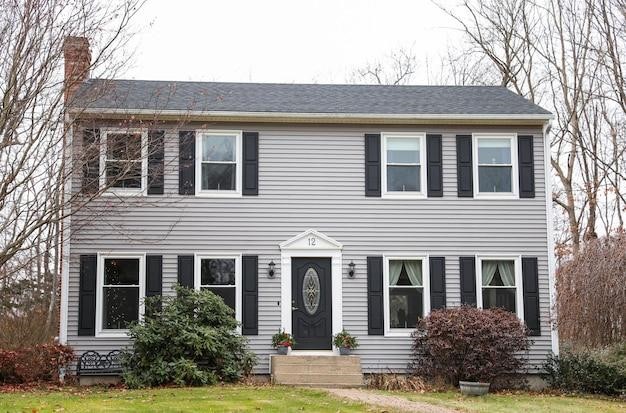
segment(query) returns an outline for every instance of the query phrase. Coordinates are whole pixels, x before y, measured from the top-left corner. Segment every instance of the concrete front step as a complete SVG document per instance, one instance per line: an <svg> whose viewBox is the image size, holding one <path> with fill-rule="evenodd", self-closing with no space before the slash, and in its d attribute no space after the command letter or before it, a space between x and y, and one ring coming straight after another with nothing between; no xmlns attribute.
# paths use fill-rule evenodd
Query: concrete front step
<svg viewBox="0 0 626 413"><path fill-rule="evenodd" d="M322 356L290 355L286 356L272 355L271 360L272 382L276 384L306 386L337 387L359 387L363 386L363 376L361 368L360 357L354 356Z"/></svg>

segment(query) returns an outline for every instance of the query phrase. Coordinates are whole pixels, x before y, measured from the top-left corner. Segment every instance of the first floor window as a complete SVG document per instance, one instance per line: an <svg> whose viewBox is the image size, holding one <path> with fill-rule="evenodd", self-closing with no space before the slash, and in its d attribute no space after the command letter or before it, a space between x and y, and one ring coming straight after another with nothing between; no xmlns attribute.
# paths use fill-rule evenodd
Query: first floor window
<svg viewBox="0 0 626 413"><path fill-rule="evenodd" d="M478 181L479 193L513 193L514 183L514 159L513 155L514 149L514 138L510 137L479 137L476 139L477 151L477 157Z"/></svg>
<svg viewBox="0 0 626 413"><path fill-rule="evenodd" d="M515 262L514 260L481 260L481 267L482 297L482 307L486 309L500 307L514 313L517 311L517 288Z"/></svg>
<svg viewBox="0 0 626 413"><path fill-rule="evenodd" d="M390 328L415 328L418 319L424 317L424 292L422 262L421 260L402 260L390 259L388 262L388 310L389 324Z"/></svg>
<svg viewBox="0 0 626 413"><path fill-rule="evenodd" d="M142 149L145 145L144 134L141 132L121 132L105 131L104 136L105 141L104 160L104 185L109 188L136 191L140 191L143 187L143 181L145 162L142 153Z"/></svg>
<svg viewBox="0 0 626 413"><path fill-rule="evenodd" d="M236 311L236 260L233 258L200 258L200 289L210 291L222 298L226 305Z"/></svg>
<svg viewBox="0 0 626 413"><path fill-rule="evenodd" d="M139 319L140 305L140 258L105 258L104 263L102 293L102 330L118 330L128 328L130 323Z"/></svg>
<svg viewBox="0 0 626 413"><path fill-rule="evenodd" d="M419 136L384 136L384 154L386 178L386 193L420 193L422 189L422 152L423 138Z"/></svg>
<svg viewBox="0 0 626 413"><path fill-rule="evenodd" d="M239 191L239 172L241 136L240 133L222 132L204 132L199 134L199 149L200 157L199 161L200 191L211 192L235 192Z"/></svg>

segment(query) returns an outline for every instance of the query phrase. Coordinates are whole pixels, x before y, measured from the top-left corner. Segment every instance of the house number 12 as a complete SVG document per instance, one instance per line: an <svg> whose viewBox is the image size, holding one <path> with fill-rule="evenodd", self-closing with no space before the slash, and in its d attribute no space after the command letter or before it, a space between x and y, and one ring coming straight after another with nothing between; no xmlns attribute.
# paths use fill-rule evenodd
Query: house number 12
<svg viewBox="0 0 626 413"><path fill-rule="evenodd" d="M317 239L314 237L310 237L312 238L308 238L309 247L310 246L316 246Z"/></svg>

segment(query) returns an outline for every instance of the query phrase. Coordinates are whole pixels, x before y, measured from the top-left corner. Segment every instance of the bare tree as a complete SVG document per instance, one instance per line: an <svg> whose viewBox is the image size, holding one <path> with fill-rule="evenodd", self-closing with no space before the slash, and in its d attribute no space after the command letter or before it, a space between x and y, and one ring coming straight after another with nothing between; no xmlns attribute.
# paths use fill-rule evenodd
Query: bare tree
<svg viewBox="0 0 626 413"><path fill-rule="evenodd" d="M417 59L412 49L400 48L393 51L384 59L366 63L363 67L355 70L350 76L349 83L360 83L386 85L404 85L410 83L417 70Z"/></svg>
<svg viewBox="0 0 626 413"><path fill-rule="evenodd" d="M626 318L623 313L626 306L626 284L623 279L626 268L626 234L620 231L613 235L586 242L584 250L573 259L560 267L557 274L558 308L558 321L560 337L569 344L581 348L591 348L623 342L626 337Z"/></svg>
<svg viewBox="0 0 626 413"><path fill-rule="evenodd" d="M624 178L621 173L622 147L616 125L621 122L610 115L611 109L606 102L607 90L619 87L620 62L614 63L621 55L617 47L609 47L607 54L602 46L607 36L613 35L615 44L619 43L615 28L618 13L613 8L608 26L597 3L620 2L624 0L551 0L533 1L523 0L487 1L465 0L456 8L439 7L455 20L469 46L456 56L476 55L489 60L491 72L499 75L501 84L537 103L549 108L556 114L551 137L552 156L550 161L558 184L554 187L553 200L565 217L567 225L559 240L566 248L558 248L563 253L578 252L584 240L596 238L600 219L606 232L619 228L624 224L620 207L623 203L622 189ZM607 125L607 119L613 120L613 126ZM617 92L614 100L622 99Z"/></svg>
<svg viewBox="0 0 626 413"><path fill-rule="evenodd" d="M120 54L130 35L130 22L145 0L90 1L86 0L0 0L0 280L10 289L10 283L18 283L30 278L46 281L45 302L47 330L51 331L58 283L60 236L60 223L71 210L68 205L77 205L75 196L66 197L63 190L71 175L73 164L68 164L65 151L68 141L64 116L65 106L79 86L80 77L64 76L63 63L65 41L70 35L91 38L94 46L90 66L79 69L100 77L111 77L122 68L127 58ZM2 296L4 300L12 303L15 297ZM74 69L65 67L65 74Z"/></svg>

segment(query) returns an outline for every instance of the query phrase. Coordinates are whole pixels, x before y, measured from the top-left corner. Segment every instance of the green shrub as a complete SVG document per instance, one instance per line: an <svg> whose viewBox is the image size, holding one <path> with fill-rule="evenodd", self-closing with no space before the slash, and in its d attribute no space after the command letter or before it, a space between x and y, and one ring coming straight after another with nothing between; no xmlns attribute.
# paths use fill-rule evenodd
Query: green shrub
<svg viewBox="0 0 626 413"><path fill-rule="evenodd" d="M579 352L574 352L570 350L565 350L558 356L550 355L544 366L547 380L551 387L566 391L612 395L626 395L626 343L602 350Z"/></svg>
<svg viewBox="0 0 626 413"><path fill-rule="evenodd" d="M508 374L520 371L524 365L524 360L518 353L527 351L530 343L527 337L527 329L516 315L502 309L480 309L473 307L464 306L457 308L451 308L433 311L423 319L419 320L417 328L413 335L413 354L411 368L414 374L433 380L441 379L456 386L460 380L472 381L491 382Z"/></svg>
<svg viewBox="0 0 626 413"><path fill-rule="evenodd" d="M124 381L131 388L171 384L196 386L210 384L220 381L235 381L250 372L255 362L255 355L247 350L247 340L237 332L237 323L232 309L225 304L221 298L209 291L197 291L177 286L177 296L164 298L154 297L146 299L146 316L143 322L131 325L129 334L133 341L132 348L124 353L122 359Z"/></svg>

